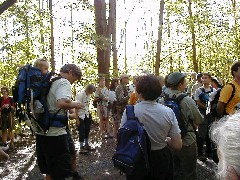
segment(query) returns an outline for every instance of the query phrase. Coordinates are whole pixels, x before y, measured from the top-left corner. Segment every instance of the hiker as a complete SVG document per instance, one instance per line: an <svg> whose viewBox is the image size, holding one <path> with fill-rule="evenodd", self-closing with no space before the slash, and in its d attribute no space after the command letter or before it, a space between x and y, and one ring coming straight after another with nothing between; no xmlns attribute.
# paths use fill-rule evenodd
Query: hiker
<svg viewBox="0 0 240 180"><path fill-rule="evenodd" d="M110 116L112 120L113 124L113 135L115 139L117 138L117 134L118 128L117 124L118 124L116 121L117 112L116 107L116 100L117 102L115 90L116 88L119 84L119 79L117 78L113 78L110 84L109 91L109 95L110 111Z"/></svg>
<svg viewBox="0 0 240 180"><path fill-rule="evenodd" d="M233 79L230 84L225 85L221 90L219 100L217 106L217 111L220 116L222 116L226 114L234 114L238 108L239 107L237 107L240 102L240 94L236 92L239 92L240 86L240 62L237 62L233 64L231 68L231 73L233 77ZM233 85L235 87L235 93L233 87ZM229 100L230 98L230 102L228 102ZM232 100L231 98L232 95Z"/></svg>
<svg viewBox="0 0 240 180"><path fill-rule="evenodd" d="M37 59L34 63L34 67L39 68L41 72L43 79L47 76L49 75L49 64L46 58L44 57L42 58ZM43 111L43 106L41 102L37 99L35 99L33 104L34 116L37 118L39 118L39 113L43 112L44 110Z"/></svg>
<svg viewBox="0 0 240 180"><path fill-rule="evenodd" d="M95 100L97 103L97 112L99 119L99 125L102 138L111 138L113 137L109 131L109 100L108 95L109 97L109 92L106 86L105 85L105 78L103 77L99 77L99 85L96 89L94 102Z"/></svg>
<svg viewBox="0 0 240 180"><path fill-rule="evenodd" d="M8 148L9 147L7 144L8 136L10 140L10 147L10 148L14 148L14 130L15 126L14 117L13 113L15 110L13 99L14 98L9 97L9 94L10 92L8 87L5 86L1 88L2 97L1 95L0 100L0 108L1 113L0 122L1 125L0 125L2 132L2 146L6 148Z"/></svg>
<svg viewBox="0 0 240 180"><path fill-rule="evenodd" d="M209 129L208 127L212 122L211 116L208 115L210 111L210 98L209 98L211 93L213 93L217 90L212 87L211 86L211 75L208 73L203 73L202 76L202 87L200 87L195 91L195 95L194 98L197 103L199 110L204 117L204 121L200 126L199 124L198 129L199 135L197 140L198 152L198 159L202 161L206 161L206 157L211 157L212 155L212 149L211 144L208 133ZM206 144L205 154L204 152L204 144Z"/></svg>
<svg viewBox="0 0 240 180"><path fill-rule="evenodd" d="M240 145L240 140L239 136L240 132L240 113L238 112L233 115L224 117L218 121L214 122L211 127L210 132L211 138L216 144L218 152L219 160L217 173L218 179L231 180L239 180L240 178Z"/></svg>
<svg viewBox="0 0 240 180"><path fill-rule="evenodd" d="M190 78L191 82L187 85L187 94L190 96L188 97L192 97L192 88L195 83L196 83L197 77L196 79L197 73L193 72L192 74L191 72L191 80Z"/></svg>
<svg viewBox="0 0 240 180"><path fill-rule="evenodd" d="M125 107L128 103L129 98L130 96L129 91L127 86L129 82L129 75L125 74L122 74L119 79L120 79L120 84L116 87L115 94L116 92L116 97L117 101L116 102L116 106L117 114L115 123L117 130L119 127L119 125L124 111Z"/></svg>
<svg viewBox="0 0 240 180"><path fill-rule="evenodd" d="M54 127L52 124L49 128L48 132L36 132L36 148L37 160L40 171L42 174L46 174L46 179L62 179L73 176L71 157L72 159L72 155L69 150L69 139L66 128L68 122L67 111L74 108L79 109L83 108L83 105L80 103L71 101L72 92L71 89L71 85L76 81L81 79L82 74L80 68L74 64L65 64L60 70L60 76L62 77L53 82L51 87L47 96L47 103L50 115L54 115L52 120L56 121L60 121L59 117L67 121L61 121L63 125L62 127Z"/></svg>
<svg viewBox="0 0 240 180"><path fill-rule="evenodd" d="M194 100L186 94L184 92L187 85L186 78L186 74L178 72L172 72L168 77L167 83L170 90L168 94L169 98L178 98L184 94L183 98L179 103L182 116L181 118L184 122L187 131L184 137L182 137L182 148L180 151L174 152L175 168L174 179L197 179L196 168L197 158L196 149L197 151L196 138L196 130L197 126L203 122L203 117L199 111Z"/></svg>
<svg viewBox="0 0 240 180"><path fill-rule="evenodd" d="M76 100L84 105L84 108L78 110L77 108L76 111L76 122L79 134L80 149L79 153L84 154L88 153L88 151L92 151L93 149L89 144L89 136L91 125L92 118L91 115L89 111L89 107L90 97L96 90L95 86L92 84L88 84L81 92L77 94L76 99Z"/></svg>
<svg viewBox="0 0 240 180"><path fill-rule="evenodd" d="M144 126L148 135L150 139L151 144L150 159L150 173L142 179L173 179L173 162L172 153L170 149L171 148L175 150L180 150L182 146L180 131L176 118L173 111L169 108L156 102L156 99L160 96L161 92L161 86L159 83L157 78L154 75L148 74L139 77L136 84L136 92L140 102L134 106L134 111L135 115ZM125 110L122 117L121 122L121 128L127 120L126 110ZM133 176L127 176L127 179L136 179L137 174Z"/></svg>
<svg viewBox="0 0 240 180"><path fill-rule="evenodd" d="M38 67L41 71L42 75L46 75L49 71L49 64L46 58L44 56L43 58L37 59L34 63L34 67Z"/></svg>
<svg viewBox="0 0 240 180"><path fill-rule="evenodd" d="M202 86L202 79L201 79L203 75L201 74L203 73L198 73L196 76L196 78L197 82L192 86L191 93L193 99L194 99L196 90L200 87Z"/></svg>

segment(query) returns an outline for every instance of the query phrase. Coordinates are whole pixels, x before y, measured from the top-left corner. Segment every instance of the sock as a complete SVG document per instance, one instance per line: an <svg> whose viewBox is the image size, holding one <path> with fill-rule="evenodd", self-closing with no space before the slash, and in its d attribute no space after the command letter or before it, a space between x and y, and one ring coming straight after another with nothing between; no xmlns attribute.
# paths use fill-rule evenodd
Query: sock
<svg viewBox="0 0 240 180"><path fill-rule="evenodd" d="M82 142L80 142L80 148L82 148L84 143Z"/></svg>
<svg viewBox="0 0 240 180"><path fill-rule="evenodd" d="M85 145L88 145L88 138L86 138L84 139Z"/></svg>

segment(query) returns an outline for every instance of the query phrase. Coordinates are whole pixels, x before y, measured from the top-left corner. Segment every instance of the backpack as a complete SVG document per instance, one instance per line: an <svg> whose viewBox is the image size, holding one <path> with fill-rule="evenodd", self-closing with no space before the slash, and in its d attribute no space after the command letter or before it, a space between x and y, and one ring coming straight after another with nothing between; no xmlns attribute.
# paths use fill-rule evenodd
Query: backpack
<svg viewBox="0 0 240 180"><path fill-rule="evenodd" d="M166 97L164 99L164 105L172 109L175 115L178 122L179 127L181 131L181 137L182 139L186 136L187 132L191 132L193 131L188 131L188 127L189 123L193 126L194 131L195 131L195 127L193 125L191 120L189 119L186 124L183 118L183 113L182 115L180 104L181 100L187 96L189 96L186 94L182 94L180 95L176 98L172 98Z"/></svg>
<svg viewBox="0 0 240 180"><path fill-rule="evenodd" d="M209 95L212 91L213 93L213 89L211 86L210 89L212 90L208 91L204 91L206 90L202 87L200 88L202 92L199 96L199 99L202 103L207 104L207 103L209 100Z"/></svg>
<svg viewBox="0 0 240 180"><path fill-rule="evenodd" d="M126 175L137 175L141 177L147 174L149 170L149 159L148 155L150 151L151 145L150 140L144 128L143 124L139 122L138 118L135 117L134 110L134 106L130 105L127 105L126 108L127 120L125 124L118 130L117 141L117 145L116 150L112 158L113 163L116 168L120 169L120 171L126 173Z"/></svg>
<svg viewBox="0 0 240 180"><path fill-rule="evenodd" d="M32 65L28 64L19 69L19 70L15 84L12 88L14 102L16 103L16 116L19 120L19 122L24 121L30 126L33 132L42 132L46 133L50 126L60 127L64 127L66 125L67 119L65 116L58 116L57 114L60 110L60 109L54 114L50 114L48 110L46 97L50 89L52 83L56 80L62 78L60 77L52 78L52 73L49 73L43 76L39 68L31 66ZM55 122L55 119L58 119L57 122Z"/></svg>
<svg viewBox="0 0 240 180"><path fill-rule="evenodd" d="M217 106L219 99L222 88L219 88L214 96L212 101L210 103L210 112L213 117L219 117L219 115L217 111ZM227 84L230 84L232 86L233 90L231 95L229 99L225 105L225 107L226 109L227 104L231 101L235 94L236 89L234 84L230 83ZM226 114L226 112L224 108L224 114Z"/></svg>

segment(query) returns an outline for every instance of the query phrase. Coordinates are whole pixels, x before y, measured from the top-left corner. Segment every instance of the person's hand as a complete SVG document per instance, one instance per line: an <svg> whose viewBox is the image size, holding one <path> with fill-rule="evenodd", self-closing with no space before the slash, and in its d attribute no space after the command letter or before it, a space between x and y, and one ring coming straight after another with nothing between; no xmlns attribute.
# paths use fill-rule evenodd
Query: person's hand
<svg viewBox="0 0 240 180"><path fill-rule="evenodd" d="M80 125L80 120L78 119L76 119L76 126L79 127Z"/></svg>
<svg viewBox="0 0 240 180"><path fill-rule="evenodd" d="M74 104L74 108L79 109L83 109L84 108L84 104L79 102L73 102Z"/></svg>
<svg viewBox="0 0 240 180"><path fill-rule="evenodd" d="M4 108L8 109L9 108L9 104L5 104L2 106L2 110Z"/></svg>

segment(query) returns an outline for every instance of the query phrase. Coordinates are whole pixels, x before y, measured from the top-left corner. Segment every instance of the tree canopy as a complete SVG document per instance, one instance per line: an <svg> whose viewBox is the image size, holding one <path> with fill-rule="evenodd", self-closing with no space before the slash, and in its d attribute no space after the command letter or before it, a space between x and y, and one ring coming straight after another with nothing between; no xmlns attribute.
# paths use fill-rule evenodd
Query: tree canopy
<svg viewBox="0 0 240 180"><path fill-rule="evenodd" d="M110 1L101 0L93 1L82 0L66 1L51 1L53 5L43 0L29 0L21 1L8 0L0 2L0 21L1 25L0 34L0 51L1 85L13 86L17 74L18 64L32 63L36 58L46 56L50 61L51 57L55 63L52 67L57 72L62 64L69 63L76 63L84 70L83 82L96 82L98 75L105 75L108 79L123 73L128 73L135 75L143 70L147 70L157 75L165 75L172 71L193 72L209 72L213 75L228 81L231 77L229 71L232 64L240 59L239 11L240 3L234 0L206 0L202 1L194 0L165 1L151 0L122 1L118 0Z"/></svg>

